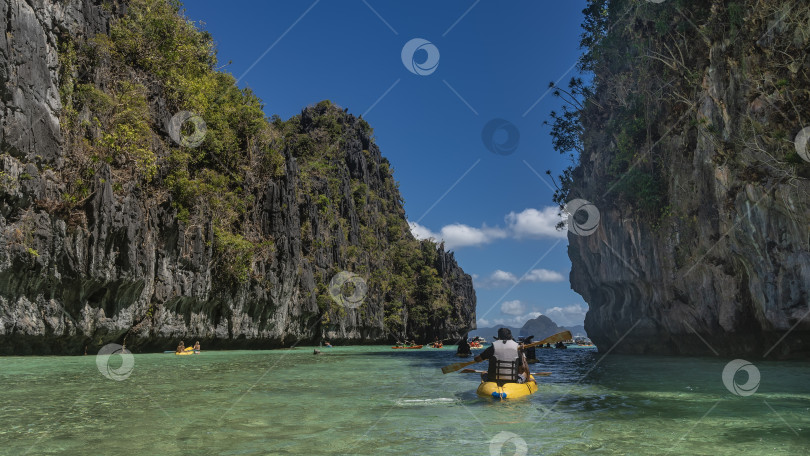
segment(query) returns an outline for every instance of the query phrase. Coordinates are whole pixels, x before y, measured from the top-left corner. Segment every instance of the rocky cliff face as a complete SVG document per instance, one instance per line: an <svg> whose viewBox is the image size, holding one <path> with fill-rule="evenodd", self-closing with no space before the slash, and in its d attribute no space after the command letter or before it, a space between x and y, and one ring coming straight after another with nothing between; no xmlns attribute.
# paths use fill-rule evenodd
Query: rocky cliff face
<svg viewBox="0 0 810 456"><path fill-rule="evenodd" d="M794 139L810 120L810 61L806 52L810 41L810 6L792 1L683 2L592 1L590 7L584 64L596 77L581 116L583 146L579 166L573 171L569 197L589 200L598 210L598 229L590 233L587 211L580 211L573 222L585 229L569 233L572 287L589 303L585 329L601 350L629 353L690 354L759 357L806 357L810 352L810 164L807 152L795 148Z"/></svg>
<svg viewBox="0 0 810 456"><path fill-rule="evenodd" d="M471 279L442 247L413 239L408 229L397 186L388 163L374 143L367 123L324 101L287 121L265 121L256 98L235 88L231 77L217 73L209 37L185 23L165 1L106 2L90 0L3 0L0 5L3 28L0 41L0 353L81 354L111 342L125 342L130 350L172 349L179 339L198 339L208 347L266 348L323 340L370 343L405 338L460 337L474 325L475 297ZM176 125L177 113L192 107L207 126L207 131ZM166 42L146 34L163 33L191 49L191 56L174 52L182 46L148 49Z"/></svg>

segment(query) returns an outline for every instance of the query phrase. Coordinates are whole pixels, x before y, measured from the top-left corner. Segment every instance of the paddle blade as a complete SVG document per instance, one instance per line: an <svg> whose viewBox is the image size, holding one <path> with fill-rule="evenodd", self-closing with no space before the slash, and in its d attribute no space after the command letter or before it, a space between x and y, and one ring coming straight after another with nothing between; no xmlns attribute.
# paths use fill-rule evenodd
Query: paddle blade
<svg viewBox="0 0 810 456"><path fill-rule="evenodd" d="M448 373L453 372L476 363L478 362L474 360L473 361L456 363L443 367L442 368L443 375Z"/></svg>
<svg viewBox="0 0 810 456"><path fill-rule="evenodd" d="M529 348L541 345L548 343L550 344L572 339L571 331L564 331L548 337L540 341L525 345L521 347L522 349Z"/></svg>

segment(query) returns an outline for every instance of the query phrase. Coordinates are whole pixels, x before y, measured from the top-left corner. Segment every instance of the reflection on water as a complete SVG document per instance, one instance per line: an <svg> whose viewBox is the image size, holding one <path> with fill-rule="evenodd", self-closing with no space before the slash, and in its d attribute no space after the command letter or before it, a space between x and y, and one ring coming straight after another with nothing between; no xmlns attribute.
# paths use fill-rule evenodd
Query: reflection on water
<svg viewBox="0 0 810 456"><path fill-rule="evenodd" d="M540 363L531 365L533 371L549 371L552 375L540 378L540 392L523 400L499 402L475 396L478 374L441 374L440 367L467 359L454 357L454 349L391 350L387 347L335 347L315 357L309 347L294 350L206 352L198 356L137 355L130 378L118 382L101 376L93 357L0 357L0 454L207 454L490 454L490 443L502 444L502 454L511 454L524 442L530 454L685 454L738 455L804 454L810 443L810 367L807 363L755 362L761 381L755 394L745 397L732 394L720 377L728 360L709 358L678 358L601 355L590 349L536 350Z"/></svg>

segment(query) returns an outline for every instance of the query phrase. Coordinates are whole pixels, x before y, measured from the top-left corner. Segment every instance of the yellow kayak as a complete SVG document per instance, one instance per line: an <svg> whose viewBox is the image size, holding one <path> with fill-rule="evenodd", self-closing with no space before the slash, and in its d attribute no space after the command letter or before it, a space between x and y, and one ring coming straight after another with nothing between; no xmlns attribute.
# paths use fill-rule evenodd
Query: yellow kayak
<svg viewBox="0 0 810 456"><path fill-rule="evenodd" d="M513 399L528 396L534 393L539 389L533 376L530 376L529 382L523 384L515 383L507 383L499 387L496 382L481 382L477 390L477 394L482 397L491 397L499 399Z"/></svg>
<svg viewBox="0 0 810 456"><path fill-rule="evenodd" d="M198 354L201 352L197 351L194 351L193 347L188 347L182 352L175 352L175 355L189 355Z"/></svg>

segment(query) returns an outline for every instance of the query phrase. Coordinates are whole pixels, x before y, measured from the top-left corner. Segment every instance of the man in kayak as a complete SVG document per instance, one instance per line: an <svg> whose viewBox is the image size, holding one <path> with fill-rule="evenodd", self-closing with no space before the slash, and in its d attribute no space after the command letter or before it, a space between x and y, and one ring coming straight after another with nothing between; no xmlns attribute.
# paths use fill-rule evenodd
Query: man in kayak
<svg viewBox="0 0 810 456"><path fill-rule="evenodd" d="M184 351L185 349L184 342L182 341L181 340L176 350L176 353L180 353Z"/></svg>
<svg viewBox="0 0 810 456"><path fill-rule="evenodd" d="M529 378L529 369L524 355L519 349L519 344L512 339L511 331L507 328L500 328L498 331L498 336L491 346L473 359L477 362L485 360L489 360L489 365L488 372L482 375L482 381L501 381L523 383Z"/></svg>
<svg viewBox="0 0 810 456"><path fill-rule="evenodd" d="M536 354L535 347L532 347L525 349L524 354L526 359L528 363L538 362ZM532 343L533 335L531 335L526 337L521 341L523 345L527 345Z"/></svg>
<svg viewBox="0 0 810 456"><path fill-rule="evenodd" d="M469 344L467 341L466 337L462 339L458 345L457 351L457 355L465 356L469 356L471 353L471 349Z"/></svg>

